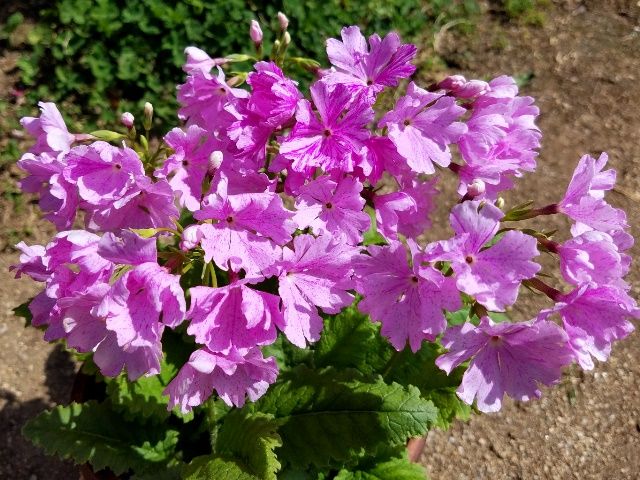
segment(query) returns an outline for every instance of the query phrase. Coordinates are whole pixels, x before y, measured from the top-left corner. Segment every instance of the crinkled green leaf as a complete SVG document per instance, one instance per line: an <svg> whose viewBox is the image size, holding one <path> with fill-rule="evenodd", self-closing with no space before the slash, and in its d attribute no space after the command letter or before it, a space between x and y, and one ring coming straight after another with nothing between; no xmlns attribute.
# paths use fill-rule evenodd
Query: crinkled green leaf
<svg viewBox="0 0 640 480"><path fill-rule="evenodd" d="M369 470L357 470L351 471L342 469L335 478L335 480L425 480L427 477L425 469L421 466L410 462L405 458L397 458L380 463Z"/></svg>
<svg viewBox="0 0 640 480"><path fill-rule="evenodd" d="M300 367L283 373L281 377L257 403L248 406L249 410L272 414L280 424L278 431L283 441L283 447L277 450L279 458L295 466L339 466L381 446L404 444L408 438L423 435L437 419L437 410L431 401L421 398L419 390L414 386L404 387L396 383L386 384L381 377L367 377L355 371L340 371L329 367L321 371Z"/></svg>
<svg viewBox="0 0 640 480"><path fill-rule="evenodd" d="M109 467L115 474L121 474L131 469L138 473L161 471L167 471L169 464L174 465L176 461L174 457L179 432L165 427L153 428L124 420L120 414L111 409L109 404L92 402L81 403L72 403L67 406L58 406L50 411L46 411L28 422L23 429L23 434L38 446L43 448L48 454L56 454L65 459L71 459L79 464L89 462L97 470Z"/></svg>
<svg viewBox="0 0 640 480"><path fill-rule="evenodd" d="M25 323L25 327L30 327L32 323L32 314L29 308L29 305L33 299L33 297L13 309L13 314L17 317L23 318Z"/></svg>
<svg viewBox="0 0 640 480"><path fill-rule="evenodd" d="M277 432L278 424L273 415L265 414L259 412L250 413L246 410L235 410L225 416L224 421L218 432L216 443L217 454L239 458L251 473L262 479L269 480L276 480L276 474L280 469L281 465L278 461L274 450L282 445L281 439Z"/></svg>
<svg viewBox="0 0 640 480"><path fill-rule="evenodd" d="M435 365L435 359L445 351L439 344L425 342L419 351L414 354L409 348L398 353L398 356L385 376L385 380L397 382L402 385L413 385L420 389L423 398L431 400L438 410L436 426L445 430L456 417L467 419L471 412L471 408L457 397L455 392L461 382L465 367L458 367L448 375Z"/></svg>
<svg viewBox="0 0 640 480"><path fill-rule="evenodd" d="M334 366L340 368L355 368L364 373L373 373L380 372L389 359L393 352L393 348L379 333L380 328L378 324L372 323L367 315L360 313L355 304L346 309L338 315L327 317L324 322L324 328L321 338L314 347L314 361L316 367Z"/></svg>
<svg viewBox="0 0 640 480"><path fill-rule="evenodd" d="M196 457L183 471L181 478L184 480L261 480L261 479L247 472L244 466L234 460L213 455Z"/></svg>

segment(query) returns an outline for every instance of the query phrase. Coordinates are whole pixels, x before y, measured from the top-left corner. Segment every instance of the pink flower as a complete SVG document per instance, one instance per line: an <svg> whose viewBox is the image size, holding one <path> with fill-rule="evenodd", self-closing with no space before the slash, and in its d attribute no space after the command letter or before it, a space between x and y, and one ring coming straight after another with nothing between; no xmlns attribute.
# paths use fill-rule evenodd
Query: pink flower
<svg viewBox="0 0 640 480"><path fill-rule="evenodd" d="M35 245L29 246L22 241L15 245L15 248L22 252L19 258L20 264L9 266L9 270L16 270L15 278L21 278L22 274L26 274L34 280L37 281L45 281L50 277L50 272L44 263L45 247L41 245Z"/></svg>
<svg viewBox="0 0 640 480"><path fill-rule="evenodd" d="M409 267L407 260L407 251L401 243L393 241L389 246L369 246L368 256L363 255L355 262L356 288L364 297L358 306L361 311L370 315L373 321L380 321L382 325L381 333L388 338L393 346L398 350L404 349L408 341L411 349L415 352L420 349L423 339L432 341L447 328L443 310L455 311L462 307L454 279L444 276L432 267L424 267L415 262L413 268Z"/></svg>
<svg viewBox="0 0 640 480"><path fill-rule="evenodd" d="M380 121L379 126L388 128L388 136L395 145L400 155L406 159L408 165L414 172L431 174L435 172L434 163L444 167L448 166L451 161L451 153L449 149L449 145L458 141L459 137L467 131L467 127L462 123L456 121L466 110L458 105L452 97L443 97L442 94L428 92L418 87L412 81L408 87L406 96L399 99L394 109L386 114Z"/></svg>
<svg viewBox="0 0 640 480"><path fill-rule="evenodd" d="M265 359L259 348L242 351L232 350L228 354L214 353L205 348L193 352L189 360L181 369L162 394L169 396L169 411L179 404L183 413L189 412L192 408L200 405L206 401L215 390L220 398L229 406L243 407L247 395L251 401L255 401L266 392L270 384L276 380L278 372L277 366L273 357Z"/></svg>
<svg viewBox="0 0 640 480"><path fill-rule="evenodd" d="M283 320L279 305L280 300L278 296L250 288L241 281L222 288L213 288L198 286L190 289L191 306L186 316L190 321L187 333L195 336L196 342L206 346L210 351L227 353L234 349L250 348L259 345L266 345L274 342L277 335L276 326L282 326Z"/></svg>
<svg viewBox="0 0 640 480"><path fill-rule="evenodd" d="M491 88L488 83L480 80L467 80L463 75L453 75L447 77L438 83L437 87L441 89L448 90L454 97L465 99L471 99L485 94L491 90Z"/></svg>
<svg viewBox="0 0 640 480"><path fill-rule="evenodd" d="M374 112L368 102L361 96L354 98L348 89L342 85L335 85L332 90L324 82L316 82L310 89L312 98L318 113L318 117L313 113L311 104L306 100L300 100L296 116L297 122L289 136L282 140L279 152L286 158L293 161L291 167L294 171L301 172L313 167L319 167L327 171L352 172L364 147L364 142L369 138L370 134L366 127L373 119Z"/></svg>
<svg viewBox="0 0 640 480"><path fill-rule="evenodd" d="M427 181L423 181L409 177L408 179L401 178L401 189L397 192L381 195L376 195L373 200L376 211L376 216L378 231L387 239L396 240L398 233L414 239L421 235L427 229L431 227L430 215L435 207L435 198L439 193L435 186L438 180L437 178Z"/></svg>
<svg viewBox="0 0 640 480"><path fill-rule="evenodd" d="M402 44L400 38L396 32L390 32L382 39L376 34L369 36L369 47L358 26L351 26L341 29L342 41L331 38L327 40L327 54L332 65L336 67L338 71L331 71L322 79L332 85L342 84L357 92L365 92L372 95L379 93L387 86L397 86L400 79L409 77L414 73L415 67L410 63L417 53L417 47L412 44Z"/></svg>
<svg viewBox="0 0 640 480"><path fill-rule="evenodd" d="M144 263L157 261L156 237L147 238L143 238L131 231L127 230L123 230L117 235L110 232L105 233L100 240L98 245L97 252L99 256L108 261L116 264L127 265L139 265Z"/></svg>
<svg viewBox="0 0 640 480"><path fill-rule="evenodd" d="M285 324L283 330L289 341L295 345L304 348L307 342L318 341L323 325L322 319L318 312L318 307L328 314L335 314L353 301L353 296L348 292L352 287L350 279L352 274L351 261L358 250L346 244L337 242L329 236L323 235L316 238L310 235L299 235L294 238L294 249L284 248L279 278L279 293L283 303Z"/></svg>
<svg viewBox="0 0 640 480"><path fill-rule="evenodd" d="M99 141L87 146L79 146L72 149L66 157L67 165L64 171L65 179L77 185L79 195L81 199L93 205L106 205L122 197L127 190L134 184L137 178L144 176L144 169L141 161L136 152L126 147L120 148L115 147L105 142Z"/></svg>
<svg viewBox="0 0 640 480"><path fill-rule="evenodd" d="M467 201L454 207L451 214L450 221L456 235L453 239L430 244L425 248L424 261L449 261L455 273L458 288L469 295L474 296L477 301L492 311L503 311L506 306L515 303L521 281L533 277L542 267L531 260L539 254L536 239L517 231L509 231L496 243L489 248L482 249L497 233L503 213L495 206L474 201Z"/></svg>
<svg viewBox="0 0 640 480"><path fill-rule="evenodd" d="M541 133L535 123L539 110L534 104L534 99L530 97L520 97L492 98L490 93L480 97L473 105L471 118L467 122L468 132L461 136L458 145L466 164L459 169L460 185L458 192L463 196L466 192L466 186L476 180L482 180L486 185L486 198L495 199L501 191L512 188L511 176L521 177L524 172L535 171L537 150L540 146Z"/></svg>
<svg viewBox="0 0 640 480"><path fill-rule="evenodd" d="M218 66L224 63L224 59L212 59L206 52L199 48L192 46L185 48L186 61L182 68L186 73L190 73L197 71L208 74L214 66Z"/></svg>
<svg viewBox="0 0 640 480"><path fill-rule="evenodd" d="M135 182L122 196L111 203L87 209L86 222L88 228L93 230L110 231L116 231L127 228L173 228L174 220L178 218L179 213L174 202L174 194L169 184L164 180L153 182L146 176L136 177Z"/></svg>
<svg viewBox="0 0 640 480"><path fill-rule="evenodd" d="M54 103L44 102L38 102L41 112L40 117L25 117L20 120L21 125L25 128L30 135L36 138L36 143L29 151L34 154L67 152L75 140L75 136L69 132L62 116Z"/></svg>
<svg viewBox="0 0 640 480"><path fill-rule="evenodd" d="M136 379L141 373L156 374L160 371L161 339L165 325L174 328L184 320L186 308L184 294L179 282L180 276L170 274L156 263L144 263L125 273L116 281L95 311L96 315L105 319L107 329L115 333L119 351L127 353L139 352L145 361L141 367L126 363L130 380ZM116 346L111 346L114 355L119 355Z"/></svg>
<svg viewBox="0 0 640 480"><path fill-rule="evenodd" d="M596 230L608 232L615 230L623 230L628 228L625 211L613 207L604 200L604 192L612 189L616 179L616 173L613 169L602 171L608 160L608 154L604 153L596 160L588 155L582 157L573 175L564 197L558 205L559 211L565 214L575 221L582 223Z"/></svg>
<svg viewBox="0 0 640 480"><path fill-rule="evenodd" d="M291 235L295 230L295 225L291 218L294 214L284 208L281 198L276 194L271 192L228 195L219 188L219 193L209 195L202 203L202 209L194 214L198 220L216 219L217 223L205 223L188 227L183 233L183 247L192 248L200 242L205 254L205 262L213 260L220 269L238 271L243 268L248 276L268 276L275 262L281 259L281 245L290 241Z"/></svg>
<svg viewBox="0 0 640 480"><path fill-rule="evenodd" d="M256 71L248 74L247 83L252 87L252 92L248 99L248 109L256 114L265 122L274 128L282 125L294 116L298 101L302 98L302 94L298 91L297 83L285 76L280 68L274 62L259 62L254 65Z"/></svg>
<svg viewBox="0 0 640 480"><path fill-rule="evenodd" d="M628 290L628 285L621 279L629 272L631 261L630 256L620 252L612 237L606 233L594 231L587 231L567 241L556 248L560 258L560 268L566 281L574 285L579 285L590 282L602 285L617 286Z"/></svg>
<svg viewBox="0 0 640 480"><path fill-rule="evenodd" d="M177 195L180 205L192 212L200 209L200 202L204 193L202 189L205 177L210 171L209 160L214 151L220 151L224 158L223 143L196 125L191 125L184 131L178 128L171 130L164 138L165 143L175 151L167 158L163 166L155 171L154 175L159 178L170 177L169 184Z"/></svg>
<svg viewBox="0 0 640 480"><path fill-rule="evenodd" d="M325 234L330 235L337 239L342 239L352 245L357 245L362 239L363 231L369 230L370 222L368 214L363 211L365 201L360 195L362 184L357 180L351 177L345 177L337 182L326 176L322 176L300 188L296 201L296 213L293 219L300 229L310 228L316 234Z"/></svg>
<svg viewBox="0 0 640 480"><path fill-rule="evenodd" d="M495 324L487 317L483 317L478 328L467 322L460 326L448 328L441 343L450 351L436 359L436 365L449 374L455 368L465 361L471 359L469 366L465 372L457 394L465 403L471 405L476 398L478 410L486 413L500 410L504 394L523 402L542 395L538 384L553 385L560 380L563 367L572 362L573 356L566 333L553 323L545 321Z"/></svg>
<svg viewBox="0 0 640 480"><path fill-rule="evenodd" d="M579 364L585 370L593 369L594 365L592 357L604 362L609 356L613 342L623 339L634 330L634 326L627 320L629 317L640 318L640 310L633 299L623 290L614 286L589 284L583 284L567 295L559 295L555 307L540 312L539 318L546 319L552 314L557 313L561 316L565 330L569 337L571 346L575 353Z"/></svg>
<svg viewBox="0 0 640 480"><path fill-rule="evenodd" d="M204 72L200 69L193 69L187 77L185 84L178 86L177 100L181 106L178 112L180 119L187 121L187 126L196 125L210 132L216 133L223 130L233 121L233 117L225 111L225 107L229 102L239 98L244 98L248 95L246 91L229 87L226 82L224 72L217 66L217 76L213 76L208 72Z"/></svg>

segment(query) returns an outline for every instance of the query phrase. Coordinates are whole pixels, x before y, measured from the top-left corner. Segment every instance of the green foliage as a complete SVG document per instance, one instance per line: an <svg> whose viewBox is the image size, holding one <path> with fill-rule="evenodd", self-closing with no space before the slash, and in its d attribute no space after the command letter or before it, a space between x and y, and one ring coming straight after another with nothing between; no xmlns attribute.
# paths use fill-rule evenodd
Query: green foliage
<svg viewBox="0 0 640 480"><path fill-rule="evenodd" d="M502 1L504 12L510 19L516 19L532 25L542 25L546 19L543 9L550 4L550 0L504 0Z"/></svg>
<svg viewBox="0 0 640 480"><path fill-rule="evenodd" d="M460 384L465 368L459 367L448 375L435 365L435 359L445 351L437 344L424 342L420 350L414 353L407 349L400 352L386 374L385 379L389 381L394 381L404 385L413 385L420 389L423 398L431 400L438 410L436 425L445 430L455 418L459 417L464 419L468 418L471 412L471 408L457 397L455 391Z"/></svg>
<svg viewBox="0 0 640 480"><path fill-rule="evenodd" d="M405 458L395 458L379 464L367 470L357 470L351 471L345 470L341 470L335 478L335 480L426 480L426 471L422 466L411 463Z"/></svg>
<svg viewBox="0 0 640 480"><path fill-rule="evenodd" d="M29 96L31 102L41 99L72 102L83 106L82 114L95 119L98 126L113 125L122 111L140 112L145 101L154 103L156 120L165 128L175 119L175 85L183 82L184 47L192 45L205 49L213 58L234 53L253 53L253 46L248 37L249 21L255 17L259 20L265 35L265 44L269 45L277 28L276 12L286 12L291 21L289 28L293 42L288 51L292 57L311 57L326 65L325 39L339 36L342 26L360 24L367 34L397 30L408 40L420 42L422 37L429 38L438 26L453 18L468 17L478 13L477 1L423 0L307 0L267 0L263 2L248 0L203 1L194 0L54 0L40 12L40 23L30 30L27 39L29 50L19 61L22 83L30 89ZM2 32L9 32L23 20L19 15L10 17Z"/></svg>
<svg viewBox="0 0 640 480"><path fill-rule="evenodd" d="M24 318L25 327L28 327L32 325L32 314L29 308L29 305L34 298L30 298L30 299L16 307L13 310L14 315L20 318Z"/></svg>
<svg viewBox="0 0 640 480"><path fill-rule="evenodd" d="M23 429L23 434L33 442L50 454L57 454L64 458L71 459L79 464L90 462L96 470L108 467L118 475L133 469L139 475L154 473L156 478L177 478L177 461L172 461L178 440L178 431L164 427L152 428L125 420L105 403L97 403L93 401L81 404L73 403L67 406L59 406L50 411L46 411L28 422Z"/></svg>
<svg viewBox="0 0 640 480"><path fill-rule="evenodd" d="M259 478L266 480L277 480L276 474L281 468L275 453L275 449L282 446L282 441L277 431L279 425L274 416L258 412L250 413L246 410L235 410L226 416L217 436L216 449L219 454L233 456L242 460L248 470Z"/></svg>
<svg viewBox="0 0 640 480"><path fill-rule="evenodd" d="M273 415L280 424L278 432L282 438L283 446L277 450L278 458L295 466L307 467L311 465L319 467L339 466L364 454L386 446L404 444L410 437L423 435L436 420L437 411L430 401L422 399L417 387L404 387L395 383L388 385L379 377L366 377L354 371L341 371L330 368L320 370L298 367L282 374L278 382L257 402L246 407L253 412L261 412Z"/></svg>
<svg viewBox="0 0 640 480"><path fill-rule="evenodd" d="M242 466L234 460L214 455L202 456L195 459L185 468L181 478L184 480L261 480L260 478L253 475L244 470Z"/></svg>
<svg viewBox="0 0 640 480"><path fill-rule="evenodd" d="M323 333L314 350L314 365L318 367L333 366L339 368L354 368L366 374L381 372L393 353L393 347L379 334L380 326L371 322L368 316L359 312L356 305L352 305L336 316L331 316L325 319Z"/></svg>

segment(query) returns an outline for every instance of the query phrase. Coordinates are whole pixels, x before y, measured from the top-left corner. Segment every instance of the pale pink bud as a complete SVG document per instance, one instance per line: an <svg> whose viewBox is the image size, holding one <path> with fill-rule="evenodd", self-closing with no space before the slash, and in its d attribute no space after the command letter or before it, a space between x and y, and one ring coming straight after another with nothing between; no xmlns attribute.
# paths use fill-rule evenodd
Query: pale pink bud
<svg viewBox="0 0 640 480"><path fill-rule="evenodd" d="M281 12L278 12L277 16L281 30L286 31L288 27L289 23L289 20L285 14Z"/></svg>
<svg viewBox="0 0 640 480"><path fill-rule="evenodd" d="M465 76L460 75L453 75L447 77L438 83L438 88L446 90L456 90L462 87L466 82Z"/></svg>
<svg viewBox="0 0 640 480"><path fill-rule="evenodd" d="M283 44L285 47L289 45L291 42L291 35L288 33L290 32L285 32L283 36Z"/></svg>
<svg viewBox="0 0 640 480"><path fill-rule="evenodd" d="M249 32L251 40L256 44L261 44L263 39L263 33L259 24L256 20L251 20L251 23Z"/></svg>
<svg viewBox="0 0 640 480"><path fill-rule="evenodd" d="M467 185L467 195L474 198L481 195L485 193L486 189L485 182L480 179L474 179L471 183Z"/></svg>
<svg viewBox="0 0 640 480"><path fill-rule="evenodd" d="M212 176L219 169L223 161L223 154L220 150L216 150L211 153L208 160L208 171Z"/></svg>
<svg viewBox="0 0 640 480"><path fill-rule="evenodd" d="M484 94L490 90L488 83L480 80L467 80L463 75L454 75L447 77L437 84L438 88L450 91L455 97L466 99L471 99Z"/></svg>
<svg viewBox="0 0 640 480"><path fill-rule="evenodd" d="M135 118L134 117L132 113L128 112L124 112L121 116L121 122L127 129L131 129L133 127Z"/></svg>

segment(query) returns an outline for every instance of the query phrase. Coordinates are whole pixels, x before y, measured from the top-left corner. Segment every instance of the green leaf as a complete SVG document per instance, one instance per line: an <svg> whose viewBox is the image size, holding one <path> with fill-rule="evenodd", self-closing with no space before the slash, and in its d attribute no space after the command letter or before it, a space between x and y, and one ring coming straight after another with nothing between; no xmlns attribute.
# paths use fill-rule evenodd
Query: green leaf
<svg viewBox="0 0 640 480"><path fill-rule="evenodd" d="M363 242L364 245L384 245L387 243L384 237L378 232L377 227L377 222L374 208L367 207L365 210L369 215L370 219L370 229L364 233Z"/></svg>
<svg viewBox="0 0 640 480"><path fill-rule="evenodd" d="M445 312L446 319L449 325L452 326L460 325L466 322L469 318L471 307L468 306L454 312Z"/></svg>
<svg viewBox="0 0 640 480"><path fill-rule="evenodd" d="M350 471L346 470L341 470L335 478L335 480L426 480L426 471L422 466L410 462L405 458L399 458L383 462L370 469L365 471L361 470Z"/></svg>
<svg viewBox="0 0 640 480"><path fill-rule="evenodd" d="M245 410L234 410L226 416L222 425L219 430L216 442L216 449L219 454L241 459L251 472L261 479L270 480L277 480L276 474L280 469L281 465L278 461L274 450L282 445L281 439L277 432L278 424L273 415L258 413L250 413Z"/></svg>
<svg viewBox="0 0 640 480"><path fill-rule="evenodd" d="M23 318L25 323L25 327L30 327L32 323L32 314L29 308L29 305L33 299L33 297L25 302L14 308L13 311L14 315L18 317Z"/></svg>
<svg viewBox="0 0 640 480"><path fill-rule="evenodd" d="M425 342L419 351L414 354L409 348L398 353L398 357L385 376L385 380L397 382L402 385L413 385L420 389L423 398L431 400L438 410L436 426L445 430L456 417L464 419L469 418L472 408L460 400L455 392L461 382L465 367L458 367L448 375L435 365L435 359L444 352L444 348L437 344Z"/></svg>
<svg viewBox="0 0 640 480"><path fill-rule="evenodd" d="M262 480L259 478L249 473L238 463L232 460L217 456L210 455L206 456L196 457L184 470L181 478L184 480Z"/></svg>
<svg viewBox="0 0 640 480"><path fill-rule="evenodd" d="M90 135L95 136L98 140L102 140L108 142L118 141L126 138L125 135L121 134L117 132L106 130L98 130L90 133Z"/></svg>
<svg viewBox="0 0 640 480"><path fill-rule="evenodd" d="M23 429L23 434L35 444L41 447L49 454L56 454L66 459L71 459L80 464L88 462L97 470L109 467L115 474L121 474L131 469L138 473L167 470L169 464L174 457L178 436L178 431L165 428L154 429L126 421L107 404L92 401L83 404L73 403L67 406L57 406L53 410L44 412L28 422Z"/></svg>
<svg viewBox="0 0 640 480"><path fill-rule="evenodd" d="M316 367L332 366L342 368L355 368L364 373L374 373L380 371L384 366L393 352L393 348L379 333L380 328L378 324L372 323L367 315L360 313L355 303L336 316L332 316L325 319L323 333L320 339L315 346L314 359Z"/></svg>
<svg viewBox="0 0 640 480"><path fill-rule="evenodd" d="M256 403L248 406L253 412L262 412L274 415L281 425L278 431L283 441L283 447L277 450L279 458L297 466L340 466L362 454L383 446L404 444L408 438L423 435L437 419L437 411L432 402L421 398L417 387L403 387L396 383L388 385L380 377L368 378L355 371L339 371L330 367L321 371L299 367L281 374L280 380Z"/></svg>

